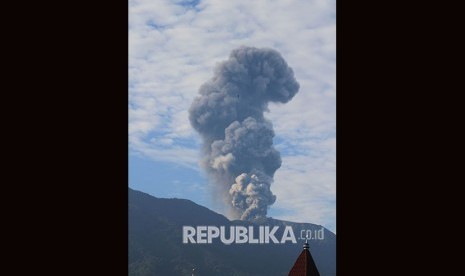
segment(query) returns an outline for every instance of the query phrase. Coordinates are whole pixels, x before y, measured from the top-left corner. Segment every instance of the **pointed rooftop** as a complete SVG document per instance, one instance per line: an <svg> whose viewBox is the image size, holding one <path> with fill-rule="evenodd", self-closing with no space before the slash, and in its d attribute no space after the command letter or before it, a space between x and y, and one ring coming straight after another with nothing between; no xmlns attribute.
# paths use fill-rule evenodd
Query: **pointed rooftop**
<svg viewBox="0 0 465 276"><path fill-rule="evenodd" d="M303 246L303 250L297 259L290 271L288 275L291 276L320 276L318 270L309 250L309 245L307 241L308 240L306 240Z"/></svg>

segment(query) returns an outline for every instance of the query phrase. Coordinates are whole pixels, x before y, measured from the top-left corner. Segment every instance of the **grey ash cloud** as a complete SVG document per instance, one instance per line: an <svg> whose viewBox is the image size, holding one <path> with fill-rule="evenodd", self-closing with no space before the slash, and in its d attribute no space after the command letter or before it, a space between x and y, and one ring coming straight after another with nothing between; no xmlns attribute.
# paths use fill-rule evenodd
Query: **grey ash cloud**
<svg viewBox="0 0 465 276"><path fill-rule="evenodd" d="M201 163L213 185L215 195L222 197L230 208L230 216L235 219L252 220L266 217L268 207L274 203L276 199L270 188L276 171L281 165L280 153L273 147L273 138L275 134L271 122L264 117L264 112L268 110L268 102L286 103L292 99L299 90L299 84L295 79L293 71L287 64L279 52L268 48L240 47L232 51L228 60L219 63L215 69L213 78L202 85L199 90L200 96L195 98L189 110L189 119L192 126L201 136L203 143L202 153L203 157Z"/></svg>

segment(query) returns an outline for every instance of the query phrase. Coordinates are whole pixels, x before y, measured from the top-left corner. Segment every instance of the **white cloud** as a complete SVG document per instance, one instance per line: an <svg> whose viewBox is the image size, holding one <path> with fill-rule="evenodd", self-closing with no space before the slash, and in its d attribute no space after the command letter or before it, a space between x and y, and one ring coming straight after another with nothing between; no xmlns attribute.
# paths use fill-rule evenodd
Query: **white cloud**
<svg viewBox="0 0 465 276"><path fill-rule="evenodd" d="M284 215L279 216L280 219L302 222L310 222L323 225L335 231L335 195L336 191L335 182L336 178L335 171L335 138L320 140L314 139L297 146L308 150L302 150L305 154L283 156L283 165L275 174L275 180L272 189L277 197L276 203L271 208L275 207L279 210L287 210Z"/></svg>
<svg viewBox="0 0 465 276"><path fill-rule="evenodd" d="M273 122L276 134L277 147L282 153L283 165L276 173L272 190L278 197L272 208L290 211L280 218L319 223L332 228L335 224L335 66L335 0L276 0L238 1L203 0L195 7L179 4L186 1L152 0L129 0L129 139L131 152L148 156L157 160L171 162L198 169L199 155L199 138L189 125L187 111L201 84L211 78L215 63L227 59L231 50L239 46L270 47L279 51L293 69L302 88L292 101L284 105L272 104L266 116Z"/></svg>

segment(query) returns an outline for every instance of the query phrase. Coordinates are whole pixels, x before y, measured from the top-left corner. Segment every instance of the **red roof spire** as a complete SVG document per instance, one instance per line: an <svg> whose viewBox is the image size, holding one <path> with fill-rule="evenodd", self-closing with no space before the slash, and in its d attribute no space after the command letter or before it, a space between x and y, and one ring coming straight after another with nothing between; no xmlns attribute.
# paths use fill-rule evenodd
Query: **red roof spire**
<svg viewBox="0 0 465 276"><path fill-rule="evenodd" d="M290 271L288 275L291 276L320 276L314 261L310 253L309 249L309 245L306 238L304 245L303 246L303 250L297 259Z"/></svg>

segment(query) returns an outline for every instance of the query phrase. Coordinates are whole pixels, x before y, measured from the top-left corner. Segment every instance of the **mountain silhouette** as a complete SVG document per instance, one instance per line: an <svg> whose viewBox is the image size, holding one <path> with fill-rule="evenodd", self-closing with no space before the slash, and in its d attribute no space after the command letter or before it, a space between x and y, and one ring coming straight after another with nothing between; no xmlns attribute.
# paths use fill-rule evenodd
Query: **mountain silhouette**
<svg viewBox="0 0 465 276"><path fill-rule="evenodd" d="M231 222L227 218L189 200L158 198L129 188L128 197L128 214L129 218L128 229L128 259L130 276L177 275L232 275L236 276L287 275L302 250L302 246L305 240L300 239L301 230L311 230L315 233L319 231L324 239L309 239L310 250L321 276L331 276L336 275L336 238L335 234L319 225L308 223L297 223L270 218L252 222L236 220ZM297 243L273 244L235 244L225 245L215 238L213 244L183 244L182 239L182 226L223 226L227 228L238 225L259 227L259 225L270 226L280 226L275 236L279 239L282 235L285 226L291 226L296 237Z"/></svg>

